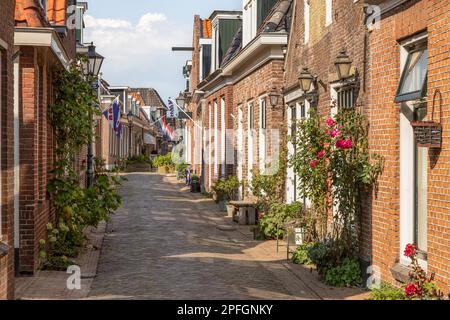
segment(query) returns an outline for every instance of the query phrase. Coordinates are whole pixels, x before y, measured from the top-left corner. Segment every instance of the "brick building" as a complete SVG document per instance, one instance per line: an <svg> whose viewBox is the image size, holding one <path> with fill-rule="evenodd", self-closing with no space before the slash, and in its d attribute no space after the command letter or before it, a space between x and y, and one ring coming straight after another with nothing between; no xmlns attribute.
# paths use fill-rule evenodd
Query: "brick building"
<svg viewBox="0 0 450 320"><path fill-rule="evenodd" d="M14 179L14 171L13 167L14 163L14 111L15 113L13 86L13 65L12 61L14 54L14 12L15 0L0 1L0 120L0 139L1 149L0 162L1 166L0 175L0 300L13 298L14 286Z"/></svg>
<svg viewBox="0 0 450 320"><path fill-rule="evenodd" d="M379 28L374 28L369 37L370 59L367 112L370 116L370 145L372 150L383 155L386 161L386 167L379 181L378 193L371 200L370 229L366 232L370 235L371 255L372 263L380 268L383 280L391 282L403 281L407 275L408 260L402 254L407 243L417 243L420 253L420 263L429 272L435 272L437 282L446 294L450 289L450 199L448 185L450 181L449 168L449 124L449 67L447 63L449 43L450 2L434 0L410 1L365 1L379 6L381 13ZM433 120L442 124L443 131L441 148L418 147L411 121Z"/></svg>
<svg viewBox="0 0 450 320"><path fill-rule="evenodd" d="M18 108L18 129L15 133L15 144L14 148L16 153L14 163L16 179L15 219L18 223L15 229L16 273L34 273L39 265L39 239L46 239L46 224L53 219L54 213L49 196L46 191L47 183L51 177L51 171L53 167L55 142L52 126L48 114L48 107L54 102L53 83L55 73L65 69L75 55L76 49L76 36L74 28L68 28L68 17L66 10L74 1L57 0L44 2L17 0L15 14L15 45L20 53L14 63L16 69L15 82L17 97L16 103Z"/></svg>
<svg viewBox="0 0 450 320"><path fill-rule="evenodd" d="M212 24L211 41L204 41L200 32L201 20L196 16L194 28L194 47L192 75L193 92L191 108L201 128L193 139L197 143L197 147L190 147L202 163L200 172L198 164L194 166L196 174L201 174L204 188L209 192L217 179L232 174L236 175L244 183L238 195L242 198L249 194L249 186L254 172L264 172L272 161L276 150L272 147L273 131L279 132L282 126L283 113L281 99L272 106L270 96L279 96L283 85L283 71L284 51L287 41L293 1L250 0L243 2L243 12L231 12L215 11L208 20ZM204 48L200 44L211 44L211 59L202 61L198 51ZM209 63L211 67L209 74L202 73L203 65Z"/></svg>
<svg viewBox="0 0 450 320"><path fill-rule="evenodd" d="M444 28L450 16L450 4L445 1L429 1L409 0L387 1L372 0L358 1L349 0L317 1L296 0L286 62L284 98L287 108L287 122L289 126L297 119L306 117L311 106L317 106L319 112L324 118L336 113L339 107L357 107L368 119L370 150L385 157L385 168L378 180L377 187L364 201L362 221L362 239L360 256L365 265L372 265L379 268L382 280L397 284L407 279L409 261L403 255L403 250L407 243L417 243L420 251L420 263L429 272L435 272L437 281L445 293L449 291L449 266L450 252L448 194L448 111L446 105L449 98L447 68L444 62L448 53L448 28ZM434 121L441 122L443 127L442 148L429 148L418 147L411 121L432 120L433 105L435 105ZM343 49L352 62L351 81L341 82L337 74L335 64ZM287 186L287 201L303 201L296 189L296 177L289 168ZM308 95L300 89L298 78L305 68L316 79Z"/></svg>

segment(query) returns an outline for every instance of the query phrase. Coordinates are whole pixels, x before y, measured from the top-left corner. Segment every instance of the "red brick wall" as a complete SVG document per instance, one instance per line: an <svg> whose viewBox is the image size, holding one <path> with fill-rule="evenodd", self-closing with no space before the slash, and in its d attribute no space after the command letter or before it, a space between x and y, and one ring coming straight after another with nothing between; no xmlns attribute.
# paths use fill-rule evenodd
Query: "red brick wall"
<svg viewBox="0 0 450 320"><path fill-rule="evenodd" d="M373 264L381 268L383 280L395 283L390 271L391 267L398 262L400 250L400 155L400 131L399 122L400 104L393 103L399 81L400 73L400 41L423 31L428 31L428 112L431 116L432 97L437 89L442 93L442 102L443 145L440 151L429 151L428 172L428 205L427 210L428 272L435 272L438 283L445 292L450 291L450 217L448 184L450 180L449 143L450 108L448 107L450 100L450 80L448 62L449 32L448 25L450 21L450 2L433 0L431 1L410 1L383 16L380 29L373 32L370 37L370 50L371 78L368 110L371 122L370 133L370 143L371 149L383 155L386 160L385 170L379 180L378 193L372 198L372 232L371 236Z"/></svg>
<svg viewBox="0 0 450 320"><path fill-rule="evenodd" d="M434 165L428 177L428 242L429 246L428 255L429 271L436 272L437 279L445 291L450 293L450 194L449 190L450 176L450 66L448 62L450 39L450 1L431 0L426 2L428 14L429 52L428 78L429 106L433 105L431 99L436 89L442 93L442 121L444 130L443 139L444 144L440 154L431 153L430 161Z"/></svg>
<svg viewBox="0 0 450 320"><path fill-rule="evenodd" d="M254 128L256 132L253 139L253 161L253 167L254 173L259 172L259 130L260 122L259 101L260 97L264 96L270 92L275 88L278 92L282 91L284 75L284 60L272 60L251 73L238 82L234 84L233 91L234 100L233 113L237 119L234 122L234 128L237 132L238 125L237 123L238 109L241 105L243 109L243 116L244 144L243 148L244 152L243 163L243 189L246 194L250 181L248 181L248 160L247 151L249 148L249 143L247 131L248 127L248 113L247 102L253 102L254 118ZM284 108L281 104L274 108L271 107L269 98L266 95L266 129L281 129L284 123ZM237 151L237 139L235 139L235 148ZM271 150L267 149L270 155ZM270 144L266 144L269 149Z"/></svg>
<svg viewBox="0 0 450 320"><path fill-rule="evenodd" d="M1 67L0 109L1 119L1 189L1 224L0 222L1 233L0 240L9 246L9 253L4 257L0 259L0 300L5 299L12 299L14 296L14 271L13 267L14 259L14 240L13 209L14 177L13 166L14 162L13 145L13 122L14 118L13 113L13 66L12 62L13 48L14 6L14 0L6 0L0 2L0 39L7 43L8 48L4 49L0 45L1 55L0 63Z"/></svg>
<svg viewBox="0 0 450 320"><path fill-rule="evenodd" d="M228 85L207 96L204 100L204 106L202 114L203 123L203 127L209 130L212 130L212 139L210 142L210 148L211 160L205 166L205 187L207 191L211 191L211 188L218 179L222 171L221 159L221 138L220 133L222 130L233 129L233 120L231 116L233 112L233 104L234 98L232 85ZM214 103L217 103L217 129L219 133L217 137L214 134ZM222 97L225 102L225 128L222 128L221 103ZM225 172L226 176L233 174L233 165L226 165ZM218 175L214 175L214 157L217 152L218 165L217 168ZM219 150L214 150L214 139L218 139L218 146ZM209 185L209 174L211 165L211 172L213 175L211 181L211 185ZM209 106L211 109L211 123L209 123ZM202 141L195 141L195 143L202 143ZM208 158L206 156L205 162Z"/></svg>

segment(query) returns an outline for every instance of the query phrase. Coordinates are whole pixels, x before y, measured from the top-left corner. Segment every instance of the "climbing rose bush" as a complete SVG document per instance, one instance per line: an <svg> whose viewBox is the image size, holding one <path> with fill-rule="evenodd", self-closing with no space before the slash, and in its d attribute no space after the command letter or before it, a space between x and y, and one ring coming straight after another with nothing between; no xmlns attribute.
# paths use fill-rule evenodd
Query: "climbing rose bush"
<svg viewBox="0 0 450 320"><path fill-rule="evenodd" d="M405 286L404 291L405 297L408 299L443 299L443 294L434 282L434 272L428 278L426 273L419 264L418 259L418 254L417 245L413 244L407 244L404 251L405 256L411 259L411 270L409 274L410 282Z"/></svg>

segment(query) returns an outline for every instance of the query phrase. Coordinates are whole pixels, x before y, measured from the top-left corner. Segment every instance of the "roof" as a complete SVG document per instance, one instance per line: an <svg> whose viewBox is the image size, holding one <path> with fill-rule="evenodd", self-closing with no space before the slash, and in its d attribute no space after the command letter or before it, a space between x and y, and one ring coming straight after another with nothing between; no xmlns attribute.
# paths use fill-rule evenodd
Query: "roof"
<svg viewBox="0 0 450 320"><path fill-rule="evenodd" d="M207 19L201 19L200 22L200 37L204 39L211 39L212 37L212 24L211 20Z"/></svg>
<svg viewBox="0 0 450 320"><path fill-rule="evenodd" d="M258 35L265 33L288 32L291 22L293 6L292 5L293 0L279 0L274 6L274 7L262 24L258 30ZM242 35L243 31L241 27L236 33L229 48L225 54L221 64L222 67L229 62L241 51L243 42Z"/></svg>
<svg viewBox="0 0 450 320"><path fill-rule="evenodd" d="M129 90L140 92L140 95L144 102L146 106L151 106L164 109L167 109L167 107L157 91L158 90L156 90L152 88L132 88Z"/></svg>

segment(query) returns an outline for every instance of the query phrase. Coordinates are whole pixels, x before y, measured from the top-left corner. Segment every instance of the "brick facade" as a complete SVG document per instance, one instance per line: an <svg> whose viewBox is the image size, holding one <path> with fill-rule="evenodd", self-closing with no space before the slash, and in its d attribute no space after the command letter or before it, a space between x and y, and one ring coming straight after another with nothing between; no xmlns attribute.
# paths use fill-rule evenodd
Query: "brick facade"
<svg viewBox="0 0 450 320"><path fill-rule="evenodd" d="M39 252L40 248L39 240L46 238L46 223L54 221L55 212L49 196L46 191L47 185L52 176L51 172L55 158L55 140L48 108L54 102L54 94L53 85L55 74L63 70L64 66L49 48L29 45L21 45L20 49L19 68L19 163L20 167L19 184L19 240L17 273L33 274L40 265ZM56 25L65 25L65 16L52 18L56 13L51 10L66 10L64 9L74 1L53 1L49 3L47 20L42 17L43 13L41 8L35 5L31 6L28 1L16 1L15 21L17 26L29 28L40 27L47 27L51 24ZM62 45L70 60L75 56L75 31L69 29L66 36L60 40ZM86 150L82 150L76 160L76 167L84 184L86 161Z"/></svg>
<svg viewBox="0 0 450 320"><path fill-rule="evenodd" d="M380 267L383 280L395 283L391 268L398 263L403 249L401 245L402 237L402 207L404 203L401 198L401 170L406 164L401 161L401 116L403 104L393 102L400 81L401 65L401 48L402 42L422 33L428 33L428 91L427 102L428 118L430 120L434 94L440 91L442 98L442 111L436 111L443 126L443 144L441 150L428 150L427 169L427 260L428 272L435 272L437 282L445 293L450 291L450 216L448 188L450 165L448 159L450 146L448 128L450 124L449 111L449 87L450 79L448 75L449 68L445 62L448 55L449 35L448 24L450 20L450 2L433 0L431 1L408 1L383 15L380 29L375 29L370 36L370 79L368 109L371 123L370 132L370 143L372 150L382 154L386 160L386 167L379 181L379 191L371 200L371 231L372 263Z"/></svg>
<svg viewBox="0 0 450 320"><path fill-rule="evenodd" d="M0 109L1 121L0 125L1 161L0 165L1 183L1 192L0 197L1 201L0 228L0 242L7 245L8 251L0 254L0 300L5 299L12 299L14 296L14 204L14 173L13 169L14 153L13 137L14 133L13 82L13 65L12 60L13 54L14 16L15 0L6 0L0 2Z"/></svg>

